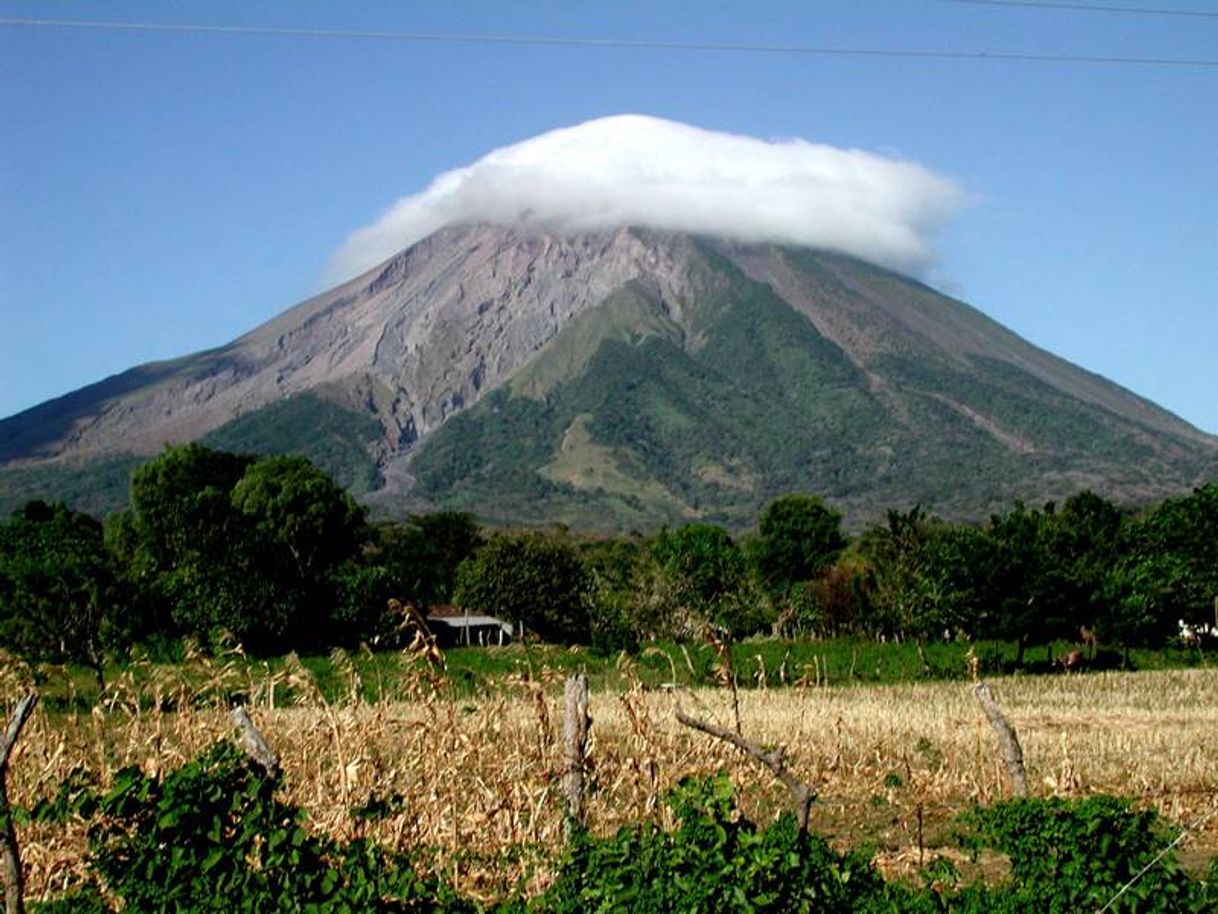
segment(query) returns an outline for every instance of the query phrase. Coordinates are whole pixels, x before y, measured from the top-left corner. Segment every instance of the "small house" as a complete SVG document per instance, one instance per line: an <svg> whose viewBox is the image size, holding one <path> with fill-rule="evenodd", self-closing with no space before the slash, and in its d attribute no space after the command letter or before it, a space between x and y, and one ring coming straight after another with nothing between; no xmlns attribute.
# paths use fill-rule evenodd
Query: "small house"
<svg viewBox="0 0 1218 914"><path fill-rule="evenodd" d="M438 605L430 608L426 618L427 624L440 648L467 646L503 646L512 642L513 625L490 615L473 613L451 605Z"/></svg>

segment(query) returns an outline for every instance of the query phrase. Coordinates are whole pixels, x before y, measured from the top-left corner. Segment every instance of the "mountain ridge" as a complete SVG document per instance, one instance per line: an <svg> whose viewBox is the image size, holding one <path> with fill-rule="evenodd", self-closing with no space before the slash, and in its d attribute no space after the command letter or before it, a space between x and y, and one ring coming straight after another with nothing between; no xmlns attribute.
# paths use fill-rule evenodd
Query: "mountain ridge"
<svg viewBox="0 0 1218 914"><path fill-rule="evenodd" d="M451 424L491 396L536 424L543 414L510 402L519 397L559 411L543 421L548 437L511 476L545 506L546 499L597 501L595 486L566 484L577 448L600 455L617 492L633 479L641 491L677 485L679 510L621 509L635 521L741 515L727 500L753 503L783 481L836 495L866 514L879 504L853 495L894 449L942 464L955 436L970 459L997 461L1027 484L1002 487L1021 497L1056 493L1068 479L1136 499L1184 489L1218 467L1218 440L1118 385L1034 346L973 308L918 282L844 255L765 244L752 245L636 228L562 235L470 224L443 229L358 277L295 306L222 347L132 369L0 421L0 465L47 468L156 452L165 442L196 439L256 449L329 449L372 504L385 511L522 498L462 476L467 494L415 483L437 460L426 456L471 422ZM622 381L602 350L651 373L652 399L637 408L659 410L652 448L683 455L672 468L614 438L594 391ZM773 443L790 466L756 451L748 459L709 442L687 448L690 423L710 423L728 440L745 427L755 439L772 437L752 413L800 427L807 454ZM326 435L310 434L310 419L326 403ZM680 475L724 481L724 486L675 483ZM512 428L491 435L511 452ZM826 448L839 454L828 463L813 455Z"/></svg>

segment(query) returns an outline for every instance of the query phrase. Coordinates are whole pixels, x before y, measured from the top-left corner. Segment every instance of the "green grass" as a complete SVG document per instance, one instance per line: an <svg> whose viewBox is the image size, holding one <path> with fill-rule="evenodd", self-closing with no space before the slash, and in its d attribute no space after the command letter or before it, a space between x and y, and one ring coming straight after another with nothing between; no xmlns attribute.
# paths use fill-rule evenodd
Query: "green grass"
<svg viewBox="0 0 1218 914"><path fill-rule="evenodd" d="M1015 644L1000 642L932 642L924 645L925 666L915 643L882 643L850 637L816 641L756 638L732 645L732 660L739 688L765 688L902 684L933 680L968 681L968 652L971 646L980 660L982 676L1054 674L1045 645L1026 649L1023 667L1015 667ZM471 696L518 688L523 682L542 682L550 692L558 692L568 674L586 673L594 690L614 691L640 684L647 688L715 686L721 658L708 643L657 642L633 654L601 654L587 649L545 645L514 645L502 648L458 648L445 651L446 668L440 673L457 696ZM276 689L277 704L316 699L314 689L281 681L294 661L284 658L255 659L227 653L218 657L180 661L111 663L107 668L108 696L130 706L135 695L143 707L150 706L153 678L186 683L183 691L196 703L226 705L247 700L250 687L276 674L282 678ZM363 701L407 700L411 680L424 666L401 652L361 652L346 653L341 660L327 654L298 659L327 703L347 700L354 684ZM98 695L93 671L75 665L38 668L37 685L44 705L53 712L86 712L96 704ZM1132 650L1131 669L1152 670L1218 666L1218 653L1175 647ZM1120 650L1101 648L1090 669L1120 669L1123 661ZM1051 647L1056 659L1077 645L1059 641Z"/></svg>

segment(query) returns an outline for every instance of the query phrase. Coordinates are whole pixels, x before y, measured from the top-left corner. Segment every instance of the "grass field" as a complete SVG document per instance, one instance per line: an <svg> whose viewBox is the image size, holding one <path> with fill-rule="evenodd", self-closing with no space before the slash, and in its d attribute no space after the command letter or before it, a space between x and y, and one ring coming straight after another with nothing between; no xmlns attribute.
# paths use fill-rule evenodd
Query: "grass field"
<svg viewBox="0 0 1218 914"><path fill-rule="evenodd" d="M562 835L561 669L534 660L467 687L403 659L377 690L376 669L339 655L332 659L326 690L306 665L290 660L267 675L253 665L196 658L185 665L130 670L111 685L107 702L88 712L40 710L27 728L11 765L8 788L15 804L31 804L78 767L104 785L126 764L160 772L232 733L223 703L236 689L250 701L255 720L282 757L287 795L307 809L314 825L348 836L363 828L390 844L421 849L424 860L474 894L495 896L520 880L541 884ZM952 819L971 804L1001 797L1009 790L991 731L965 681L839 686L829 677L804 676L798 685L776 687L773 673L738 696L743 733L759 743L786 743L794 770L820 789L811 826L839 846L874 845L881 868L907 874L937 853L951 854ZM1182 859L1196 865L1218 851L1218 669L995 678L991 686L1021 738L1034 795L1080 795L1102 792L1133 796L1183 826L1213 815L1182 847ZM600 833L649 816L664 820L664 793L683 776L730 768L748 814L767 818L783 805L786 796L764 771L732 749L677 723L676 708L731 727L732 692L719 687L654 688L639 661L623 659L613 667L612 687L592 693L590 823ZM32 899L54 894L81 862L83 829L26 825L20 833ZM372 797L386 800L395 811L369 826L355 821L349 811ZM0 691L8 708L24 684L15 665L0 672ZM649 656L678 678L681 661Z"/></svg>
<svg viewBox="0 0 1218 914"><path fill-rule="evenodd" d="M885 643L859 638L792 640L759 637L731 645L731 654L741 689L799 684L843 686L895 684L941 680L962 682L969 678L969 651L975 653L983 676L1054 671L1050 658L1059 658L1077 646L1064 641L1028 649L1022 667L1015 666L1016 646L1008 642L929 642L920 655L913 642ZM717 683L715 669L721 658L709 643L657 642L632 655L624 673L621 655L548 645L513 646L503 649L460 648L446 651L443 675L450 690L468 697L494 690L520 676L539 676L541 670L586 673L595 691L618 690L640 684L653 689L676 685L694 688ZM55 712L89 712L94 705L138 693L146 705L156 688L167 689L191 700L239 697L257 683L274 679L291 694L291 685L286 682L287 658L254 659L236 651L220 651L215 661L177 642L158 657L107 665L106 680L117 687L99 698L94 671L81 667L41 667L35 675L44 706ZM299 663L310 675L310 687L329 703L348 699L352 675L359 681L360 698L369 703L393 698L403 678L410 679L413 660L403 652L362 652L300 657ZM1218 654L1175 645L1159 649L1132 649L1130 670L1218 669ZM1121 651L1102 648L1090 665L1091 671L1124 669Z"/></svg>

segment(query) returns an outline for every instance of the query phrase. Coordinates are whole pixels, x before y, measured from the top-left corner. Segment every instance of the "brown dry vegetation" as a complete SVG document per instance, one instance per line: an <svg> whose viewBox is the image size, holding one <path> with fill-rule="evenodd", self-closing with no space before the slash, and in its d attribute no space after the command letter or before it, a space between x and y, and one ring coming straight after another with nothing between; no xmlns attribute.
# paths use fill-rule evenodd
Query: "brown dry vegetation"
<svg viewBox="0 0 1218 914"><path fill-rule="evenodd" d="M360 828L348 811L374 794L404 796L403 811L371 826L378 838L401 847L427 847L425 861L474 894L499 895L519 878L536 887L546 880L546 864L562 838L560 690L557 672L521 673L477 698L455 697L421 665L379 702L361 702L352 664L350 700L327 704L298 663L273 678L251 679L246 665L195 658L184 667L147 670L111 685L106 703L89 714L35 714L23 736L10 770L10 798L21 805L50 794L72 769L81 765L104 785L125 764L156 772L179 764L232 731L221 697L237 689L248 695L255 720L282 757L287 797L306 808L314 826L350 836ZM874 842L884 869L903 873L948 845L952 818L971 803L1003 797L1007 788L991 731L967 684L942 683L883 687L792 687L740 693L743 733L760 743L787 743L794 771L820 788L811 826L842 847ZM1192 823L1218 807L1218 670L1010 678L993 681L994 692L1021 736L1033 794L1113 793L1138 797L1181 825ZM589 822L598 833L665 812L662 795L681 777L730 767L749 815L771 817L786 799L780 787L738 752L676 723L676 708L731 726L732 700L727 690L647 691L640 686L615 694L593 695ZM28 826L20 832L31 899L54 894L80 862L84 830ZM1184 845L1184 859L1206 859L1218 853L1217 815ZM27 682L17 663L0 664L0 694L7 711Z"/></svg>

